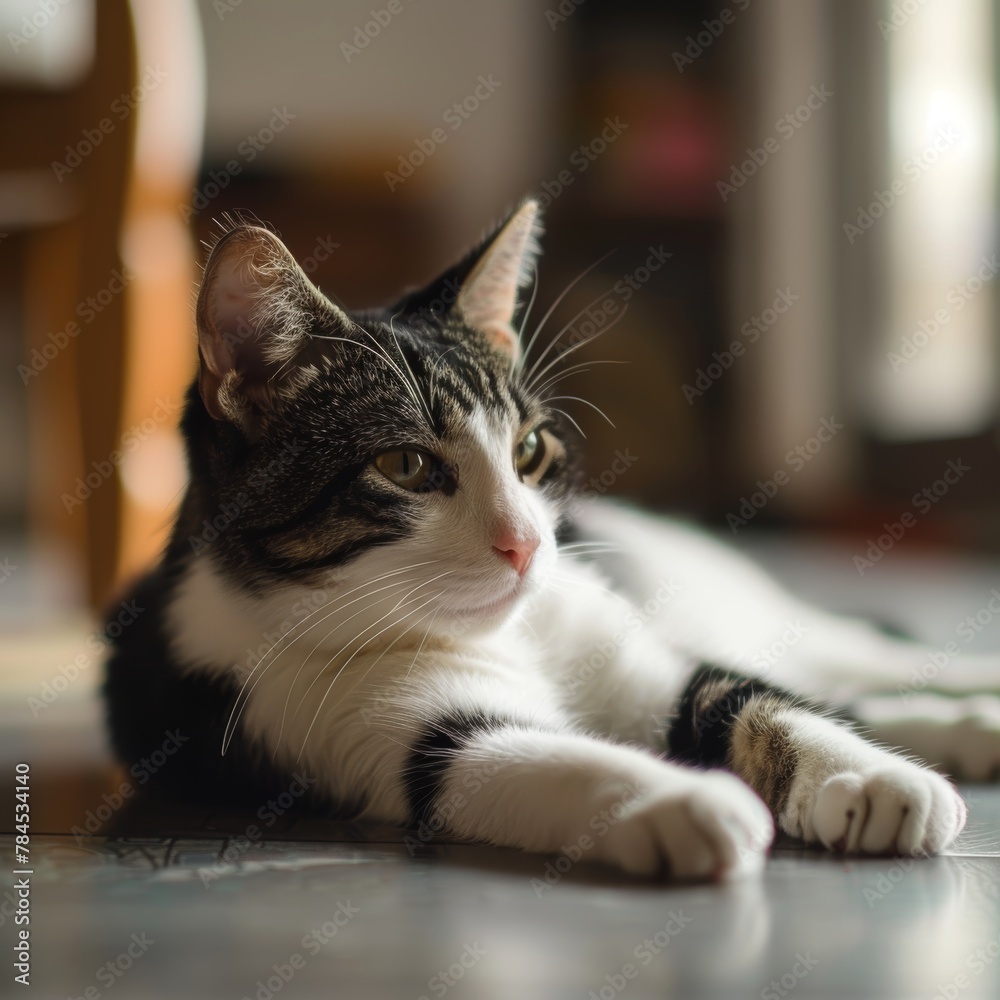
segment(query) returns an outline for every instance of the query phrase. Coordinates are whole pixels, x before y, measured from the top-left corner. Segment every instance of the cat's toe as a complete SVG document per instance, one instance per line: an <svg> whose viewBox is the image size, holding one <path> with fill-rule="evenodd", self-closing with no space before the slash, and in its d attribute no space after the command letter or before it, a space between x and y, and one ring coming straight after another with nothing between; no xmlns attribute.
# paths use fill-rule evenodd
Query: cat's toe
<svg viewBox="0 0 1000 1000"><path fill-rule="evenodd" d="M636 802L619 823L608 844L612 856L608 859L630 872L643 875L662 874L675 879L697 879L718 878L746 873L759 868L775 834L770 812L756 794L738 778L721 772L702 775L688 790L648 795Z"/></svg>
<svg viewBox="0 0 1000 1000"><path fill-rule="evenodd" d="M895 853L910 855L923 853L922 846L932 804L932 792L929 779L931 774L916 769L892 768L866 776L865 788L869 804L869 814L860 842L861 851L872 854Z"/></svg>
<svg viewBox="0 0 1000 1000"><path fill-rule="evenodd" d="M947 780L929 770L908 764L899 764L864 774L844 773L829 778L817 792L812 816L813 838L830 849L852 853L918 855L938 853L951 843L964 826L966 811L960 796Z"/></svg>
<svg viewBox="0 0 1000 1000"><path fill-rule="evenodd" d="M817 796L812 817L812 836L806 839L815 839L831 850L850 853L858 851L869 808L864 779L859 774L845 773L830 778L821 788Z"/></svg>
<svg viewBox="0 0 1000 1000"><path fill-rule="evenodd" d="M920 853L931 855L938 854L952 844L965 827L968 815L967 805L958 791L948 780L937 774L932 774L933 803L923 833L923 839L920 845Z"/></svg>
<svg viewBox="0 0 1000 1000"><path fill-rule="evenodd" d="M1000 700L993 696L979 696L966 699L960 703L963 713L952 726L947 740L951 744L949 755L954 765L953 772L963 780L978 782L995 781L1000 773Z"/></svg>

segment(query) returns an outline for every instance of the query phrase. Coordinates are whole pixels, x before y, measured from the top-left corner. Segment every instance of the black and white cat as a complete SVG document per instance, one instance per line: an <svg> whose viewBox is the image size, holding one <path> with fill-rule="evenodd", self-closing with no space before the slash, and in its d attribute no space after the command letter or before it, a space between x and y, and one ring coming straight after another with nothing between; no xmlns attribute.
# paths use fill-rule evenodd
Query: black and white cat
<svg viewBox="0 0 1000 1000"><path fill-rule="evenodd" d="M114 643L106 687L113 740L125 762L137 761L175 731L186 741L156 778L184 796L259 804L304 773L311 778L310 808L386 820L476 841L548 852L584 845L587 856L645 876L713 877L758 866L775 829L837 851L927 855L948 848L965 824L966 805L946 778L913 759L882 748L807 699L832 692L860 707L875 736L965 776L988 777L1000 763L1000 715L969 714L962 698L904 709L897 696L857 701L861 691L906 682L926 651L805 606L740 556L693 529L614 505L576 500L573 425L551 400L560 368L551 352L533 365L523 360L515 319L538 252L538 207L529 199L479 248L432 285L383 310L348 313L320 294L272 232L232 222L209 254L197 307L200 365L182 417L191 477L168 549L133 595L144 612ZM792 628L797 639L766 676L747 676L739 665ZM974 679L996 687L990 664L970 662Z"/></svg>

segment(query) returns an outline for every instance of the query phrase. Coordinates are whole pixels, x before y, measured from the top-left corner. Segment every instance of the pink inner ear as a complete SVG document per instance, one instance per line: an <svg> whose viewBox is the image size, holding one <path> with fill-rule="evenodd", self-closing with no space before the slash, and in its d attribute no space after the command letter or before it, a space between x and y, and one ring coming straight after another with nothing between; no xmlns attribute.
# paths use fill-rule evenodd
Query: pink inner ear
<svg viewBox="0 0 1000 1000"><path fill-rule="evenodd" d="M255 233L252 241L236 238L220 250L220 256L208 274L202 293L204 298L203 326L200 330L201 349L207 365L220 377L232 370L248 369L260 364L263 344L258 343L259 309L274 280L274 274L259 269L261 254L274 253L276 249L263 242Z"/></svg>
<svg viewBox="0 0 1000 1000"><path fill-rule="evenodd" d="M517 306L519 289L527 282L537 247L536 242L538 206L530 200L516 213L488 247L462 286L457 303L463 316L470 326L483 332L495 348L516 360L520 352L518 337L512 325Z"/></svg>
<svg viewBox="0 0 1000 1000"><path fill-rule="evenodd" d="M516 282L503 285L472 289L469 296L460 300L463 316L472 327L484 333L493 347L516 360L520 352L520 347L517 335L511 324L516 301L518 287Z"/></svg>
<svg viewBox="0 0 1000 1000"><path fill-rule="evenodd" d="M227 369L235 367L237 350L253 333L252 311L255 303L254 288L248 287L251 277L249 273L250 262L241 255L234 255L232 259L224 259L220 262L214 278L208 304L210 321L214 327L213 348L217 360Z"/></svg>

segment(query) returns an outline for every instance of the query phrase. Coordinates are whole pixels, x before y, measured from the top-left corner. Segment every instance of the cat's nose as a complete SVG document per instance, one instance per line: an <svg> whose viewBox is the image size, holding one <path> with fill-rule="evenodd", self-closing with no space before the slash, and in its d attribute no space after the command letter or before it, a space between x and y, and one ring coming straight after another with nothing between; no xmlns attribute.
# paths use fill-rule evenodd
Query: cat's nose
<svg viewBox="0 0 1000 1000"><path fill-rule="evenodd" d="M506 533L493 540L493 549L498 555L510 562L519 576L523 577L527 571L534 555L540 544L540 537L536 534L524 536Z"/></svg>

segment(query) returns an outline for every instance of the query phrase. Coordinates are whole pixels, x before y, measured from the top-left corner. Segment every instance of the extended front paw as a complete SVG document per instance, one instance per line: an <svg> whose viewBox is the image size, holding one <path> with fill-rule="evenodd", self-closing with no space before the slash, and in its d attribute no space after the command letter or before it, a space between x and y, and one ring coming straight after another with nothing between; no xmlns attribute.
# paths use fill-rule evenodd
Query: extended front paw
<svg viewBox="0 0 1000 1000"><path fill-rule="evenodd" d="M723 772L707 772L694 778L681 789L650 790L630 804L602 844L602 859L632 873L684 879L716 878L755 870L761 866L765 853L773 840L774 828L771 813L757 795L742 780Z"/></svg>
<svg viewBox="0 0 1000 1000"><path fill-rule="evenodd" d="M797 817L790 824L800 827L787 832L799 833L807 842L819 842L829 849L849 853L920 855L936 854L948 847L965 826L967 810L959 794L945 778L929 770L907 762L902 761L871 769L865 773L845 772L827 778L812 792L794 789L791 798L798 797ZM783 813L782 825L786 830L786 817Z"/></svg>

